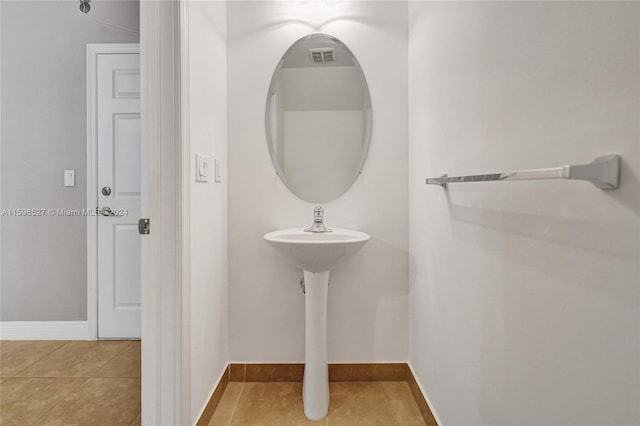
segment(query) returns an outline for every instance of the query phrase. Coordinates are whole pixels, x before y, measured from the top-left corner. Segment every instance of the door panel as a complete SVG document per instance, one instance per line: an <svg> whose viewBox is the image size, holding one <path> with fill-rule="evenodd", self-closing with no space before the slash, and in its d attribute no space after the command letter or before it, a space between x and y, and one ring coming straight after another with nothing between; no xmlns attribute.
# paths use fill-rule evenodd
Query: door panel
<svg viewBox="0 0 640 426"><path fill-rule="evenodd" d="M127 225L114 225L114 250L115 256L113 269L116 275L114 281L114 309L140 309L141 299L139 288L140 266L140 258L133 256L129 256L130 252L140 252L140 236L136 225Z"/></svg>
<svg viewBox="0 0 640 426"><path fill-rule="evenodd" d="M114 147L114 188L114 192L121 196L126 195L140 197L140 166L141 162L140 139L140 114L114 114L115 123Z"/></svg>
<svg viewBox="0 0 640 426"><path fill-rule="evenodd" d="M114 78L113 95L114 99L140 99L140 73L139 69L120 69L116 70L115 69L113 74Z"/></svg>
<svg viewBox="0 0 640 426"><path fill-rule="evenodd" d="M139 54L100 54L97 62L98 104L97 127L98 177L97 181L98 209L110 208L115 214L111 216L99 215L98 222L98 338L139 338L141 322L140 236L137 230L137 221L140 216L141 158ZM103 193L103 187L111 190Z"/></svg>

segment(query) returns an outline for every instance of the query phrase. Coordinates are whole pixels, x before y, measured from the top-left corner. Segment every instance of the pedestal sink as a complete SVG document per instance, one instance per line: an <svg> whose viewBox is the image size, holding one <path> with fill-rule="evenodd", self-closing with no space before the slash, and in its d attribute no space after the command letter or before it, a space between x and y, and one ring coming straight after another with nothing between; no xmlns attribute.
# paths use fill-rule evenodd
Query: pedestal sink
<svg viewBox="0 0 640 426"><path fill-rule="evenodd" d="M361 232L334 228L332 232L315 233L305 232L303 228L291 228L268 233L263 237L271 246L286 256L291 263L304 271L305 293L305 367L303 383L303 399L305 416L311 420L319 420L325 417L328 411L329 399L327 346L327 302L329 275L332 268L357 252L370 238L368 234Z"/></svg>

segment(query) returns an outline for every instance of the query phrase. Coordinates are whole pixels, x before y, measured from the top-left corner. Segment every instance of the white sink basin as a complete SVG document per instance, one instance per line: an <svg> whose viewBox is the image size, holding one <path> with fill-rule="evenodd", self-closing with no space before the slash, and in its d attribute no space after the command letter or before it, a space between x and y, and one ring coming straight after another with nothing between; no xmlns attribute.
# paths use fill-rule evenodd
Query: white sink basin
<svg viewBox="0 0 640 426"><path fill-rule="evenodd" d="M335 266L354 254L371 238L368 234L356 231L334 228L333 232L321 233L304 232L304 228L293 228L270 232L264 235L264 239L277 250L286 256L293 265L303 270L311 272L319 272L331 270Z"/></svg>
<svg viewBox="0 0 640 426"><path fill-rule="evenodd" d="M284 254L291 263L304 271L305 295L305 365L303 385L303 403L305 416L312 420L319 420L325 417L328 411L329 401L327 343L327 308L329 275L332 268L358 251L370 238L368 234L361 232L334 228L332 232L322 233L304 232L304 228L294 228L270 232L263 237L274 248Z"/></svg>

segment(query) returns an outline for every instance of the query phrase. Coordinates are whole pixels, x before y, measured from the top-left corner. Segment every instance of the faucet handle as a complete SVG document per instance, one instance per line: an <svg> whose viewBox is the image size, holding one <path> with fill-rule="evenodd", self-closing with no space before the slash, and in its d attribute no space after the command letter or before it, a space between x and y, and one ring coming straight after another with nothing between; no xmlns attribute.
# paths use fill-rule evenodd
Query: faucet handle
<svg viewBox="0 0 640 426"><path fill-rule="evenodd" d="M324 209L320 206L316 206L314 209L314 221L311 227L304 229L304 232L315 232L319 233L324 232L333 232L330 228L325 227L323 221L323 217Z"/></svg>

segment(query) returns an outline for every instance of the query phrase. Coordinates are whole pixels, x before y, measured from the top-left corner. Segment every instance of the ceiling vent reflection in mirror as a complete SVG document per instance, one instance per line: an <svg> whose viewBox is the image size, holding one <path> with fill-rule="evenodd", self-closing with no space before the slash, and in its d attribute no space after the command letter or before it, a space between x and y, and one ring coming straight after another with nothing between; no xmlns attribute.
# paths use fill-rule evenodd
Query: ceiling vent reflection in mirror
<svg viewBox="0 0 640 426"><path fill-rule="evenodd" d="M316 49L311 49L309 50L311 58L314 63L326 63L335 61L334 56L334 48L318 48Z"/></svg>

